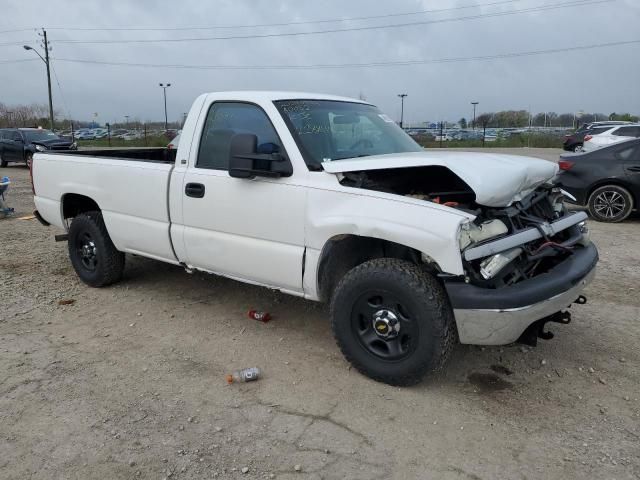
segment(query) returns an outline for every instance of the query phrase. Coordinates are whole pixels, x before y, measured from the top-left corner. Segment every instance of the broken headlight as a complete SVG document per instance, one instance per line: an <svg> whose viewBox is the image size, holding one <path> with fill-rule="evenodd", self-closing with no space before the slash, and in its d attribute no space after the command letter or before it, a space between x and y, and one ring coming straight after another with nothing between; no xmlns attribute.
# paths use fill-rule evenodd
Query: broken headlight
<svg viewBox="0 0 640 480"><path fill-rule="evenodd" d="M494 277L505 267L519 256L522 252L522 248L516 248L485 258L480 264L480 273L485 280L488 280Z"/></svg>
<svg viewBox="0 0 640 480"><path fill-rule="evenodd" d="M460 228L459 241L460 250L463 250L470 245L476 243L503 235L508 233L508 228L501 220L493 219L484 222L478 225L468 221L462 224Z"/></svg>

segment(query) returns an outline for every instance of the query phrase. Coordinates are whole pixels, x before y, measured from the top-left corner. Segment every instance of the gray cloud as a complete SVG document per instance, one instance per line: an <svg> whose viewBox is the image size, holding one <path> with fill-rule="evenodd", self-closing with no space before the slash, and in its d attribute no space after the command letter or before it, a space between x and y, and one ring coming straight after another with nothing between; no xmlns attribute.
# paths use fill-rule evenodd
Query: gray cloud
<svg viewBox="0 0 640 480"><path fill-rule="evenodd" d="M124 114L141 119L162 119L162 92L157 82L172 82L168 93L169 116L178 120L198 94L207 91L245 89L267 89L313 91L358 97L360 92L395 118L399 116L398 93L407 93L404 118L409 122L470 117L472 99L480 102L480 111L511 109L564 112L583 111L640 113L640 45L636 45L498 60L388 67L315 70L192 70L165 68L140 68L53 62L64 96L53 79L55 109L77 118L88 119L97 111L99 121L122 121ZM359 63L470 57L640 39L640 1L620 0L600 4L460 22L423 25L399 28L292 37L153 44L68 44L59 42L71 39L97 40L171 38L269 33L377 25L473 15L553 4L550 0L522 0L509 4L386 19L268 28L240 28L204 31L85 31L49 30L54 58L82 59L112 62L198 65L285 65ZM364 16L486 3L490 0L429 1L405 0L374 2L364 0L301 2L269 0L204 2L200 0L135 2L5 0L4 11L12 14L0 19L0 30L43 25L50 27L166 27L264 24ZM0 65L0 101L7 103L46 103L46 81L41 61ZM24 59L33 54L14 46L0 46L0 60ZM0 34L0 43L27 40L34 46L37 38L34 31Z"/></svg>

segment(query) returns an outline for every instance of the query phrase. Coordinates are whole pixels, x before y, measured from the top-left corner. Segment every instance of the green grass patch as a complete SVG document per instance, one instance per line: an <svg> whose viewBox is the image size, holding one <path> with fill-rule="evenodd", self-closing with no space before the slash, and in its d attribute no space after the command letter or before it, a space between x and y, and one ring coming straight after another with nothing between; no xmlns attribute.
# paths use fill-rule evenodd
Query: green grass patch
<svg viewBox="0 0 640 480"><path fill-rule="evenodd" d="M478 148L482 147L493 148L520 148L524 147L539 148L562 148L562 139L556 136L532 134L528 135L515 135L504 138L499 138L494 141L490 141L483 143L481 139L443 141L442 143L436 141L430 136L420 136L412 137L422 146L428 148L438 148L441 146L444 148Z"/></svg>

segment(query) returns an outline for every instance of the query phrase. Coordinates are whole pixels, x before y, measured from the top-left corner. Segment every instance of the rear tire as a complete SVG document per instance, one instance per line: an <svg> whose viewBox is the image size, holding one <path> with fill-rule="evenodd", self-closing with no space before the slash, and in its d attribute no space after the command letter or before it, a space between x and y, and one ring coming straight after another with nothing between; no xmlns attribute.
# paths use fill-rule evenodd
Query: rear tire
<svg viewBox="0 0 640 480"><path fill-rule="evenodd" d="M583 151L583 145L581 144L577 144L573 147L572 151L578 153Z"/></svg>
<svg viewBox="0 0 640 480"><path fill-rule="evenodd" d="M330 306L334 336L344 356L358 371L374 380L397 386L407 386L419 383L427 373L438 370L443 366L457 342L457 333L451 308L444 290L437 280L416 265L403 260L388 258L381 258L368 261L354 268L343 277L334 291Z"/></svg>
<svg viewBox="0 0 640 480"><path fill-rule="evenodd" d="M77 215L73 220L69 230L68 249L71 262L77 274L84 283L92 287L103 287L119 281L122 277L125 263L125 255L116 249L108 234L101 212L93 211Z"/></svg>
<svg viewBox="0 0 640 480"><path fill-rule="evenodd" d="M633 210L634 206L634 202L633 197L627 189L617 185L606 185L596 189L589 195L588 206L589 212L594 219L601 222L614 223L621 222L627 218Z"/></svg>
<svg viewBox="0 0 640 480"><path fill-rule="evenodd" d="M0 167L2 168L6 168L8 166L8 162L7 161L3 159L3 154L4 153L0 152Z"/></svg>

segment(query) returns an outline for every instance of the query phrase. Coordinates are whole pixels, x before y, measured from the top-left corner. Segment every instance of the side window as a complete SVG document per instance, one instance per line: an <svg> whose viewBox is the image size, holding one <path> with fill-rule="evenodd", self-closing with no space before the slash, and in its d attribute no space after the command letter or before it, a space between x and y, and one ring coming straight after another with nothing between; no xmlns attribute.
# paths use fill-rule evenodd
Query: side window
<svg viewBox="0 0 640 480"><path fill-rule="evenodd" d="M11 137L12 140L20 142L21 140L22 142L22 138L21 134L17 131L13 131Z"/></svg>
<svg viewBox="0 0 640 480"><path fill-rule="evenodd" d="M202 134L196 164L196 168L203 168L223 170L227 170L231 139L234 135L242 133L249 133L257 136L258 153L275 153L283 151L282 145L274 128L265 112L258 106L246 103L226 102L214 102L209 109Z"/></svg>
<svg viewBox="0 0 640 480"><path fill-rule="evenodd" d="M0 140L3 140L5 137L5 131L0 129Z"/></svg>
<svg viewBox="0 0 640 480"><path fill-rule="evenodd" d="M619 136L634 136L635 131L635 127L622 127L615 130L617 131L612 132L612 135Z"/></svg>

